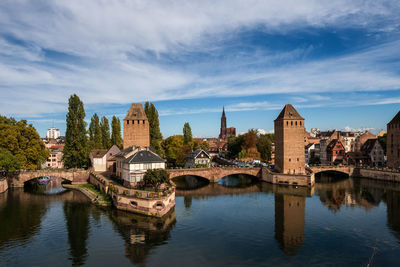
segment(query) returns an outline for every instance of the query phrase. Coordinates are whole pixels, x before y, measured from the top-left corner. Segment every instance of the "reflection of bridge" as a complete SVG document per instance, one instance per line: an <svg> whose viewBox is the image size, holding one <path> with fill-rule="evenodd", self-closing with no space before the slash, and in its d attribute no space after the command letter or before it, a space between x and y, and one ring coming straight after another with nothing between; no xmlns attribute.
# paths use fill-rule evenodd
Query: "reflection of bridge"
<svg viewBox="0 0 400 267"><path fill-rule="evenodd" d="M262 167L246 168L220 167L222 168L216 167L218 168L204 168L182 169L167 169L170 176L170 180L176 177L188 175L195 176L203 177L211 182L217 182L221 178L231 175L238 174L244 174L253 176L261 178L262 172Z"/></svg>
<svg viewBox="0 0 400 267"><path fill-rule="evenodd" d="M9 174L7 178L11 187L23 187L24 183L32 179L44 176L57 177L65 179L70 181L75 184L76 183L86 183L89 177L89 170L79 170L73 169L69 170L59 169L45 169L41 170L22 171L17 173Z"/></svg>
<svg viewBox="0 0 400 267"><path fill-rule="evenodd" d="M317 173L324 172L339 172L344 173L350 176L352 176L354 171L354 166L343 166L337 165L339 166L329 165L320 165L318 166L313 166L308 168L308 170L315 174Z"/></svg>

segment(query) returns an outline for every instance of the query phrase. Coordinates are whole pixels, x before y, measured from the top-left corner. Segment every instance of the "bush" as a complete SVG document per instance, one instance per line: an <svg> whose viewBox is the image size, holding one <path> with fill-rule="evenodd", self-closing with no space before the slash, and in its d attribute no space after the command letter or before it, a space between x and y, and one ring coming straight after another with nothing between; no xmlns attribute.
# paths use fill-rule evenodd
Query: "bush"
<svg viewBox="0 0 400 267"><path fill-rule="evenodd" d="M158 189L160 185L169 181L169 176L168 172L164 169L160 169L150 170L151 169L147 170L143 180L146 184L151 184L154 188Z"/></svg>

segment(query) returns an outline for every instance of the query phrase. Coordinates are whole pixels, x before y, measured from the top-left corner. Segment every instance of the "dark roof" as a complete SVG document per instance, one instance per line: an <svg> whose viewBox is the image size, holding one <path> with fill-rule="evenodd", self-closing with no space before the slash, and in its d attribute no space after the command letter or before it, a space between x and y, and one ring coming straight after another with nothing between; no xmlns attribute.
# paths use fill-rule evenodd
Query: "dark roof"
<svg viewBox="0 0 400 267"><path fill-rule="evenodd" d="M361 148L361 151L366 154L369 154L372 150L375 145L375 144L377 141L377 139L368 139Z"/></svg>
<svg viewBox="0 0 400 267"><path fill-rule="evenodd" d="M400 110L395 116L388 124L396 124L394 123L399 124L400 122Z"/></svg>
<svg viewBox="0 0 400 267"><path fill-rule="evenodd" d="M135 149L137 148L134 146L130 146L120 151L119 153L115 154L115 157L124 157Z"/></svg>
<svg viewBox="0 0 400 267"><path fill-rule="evenodd" d="M166 161L160 157L156 154L150 151L146 150L142 150L137 152L136 153L125 160L125 162L132 163L162 163Z"/></svg>
<svg viewBox="0 0 400 267"><path fill-rule="evenodd" d="M204 152L207 157L210 158L209 154L208 153L201 149L198 149L190 153L185 157L188 158L195 158L200 154L203 152Z"/></svg>
<svg viewBox="0 0 400 267"><path fill-rule="evenodd" d="M133 103L130 108L124 120L146 120L148 119L143 108L142 104L138 103Z"/></svg>
<svg viewBox="0 0 400 267"><path fill-rule="evenodd" d="M299 115L299 114L294 107L290 104L286 104L284 108L283 108L281 112L278 116L276 120L281 119L289 119L304 120L304 118Z"/></svg>
<svg viewBox="0 0 400 267"><path fill-rule="evenodd" d="M94 159L95 158L103 158L106 154L108 150L102 149L95 149L91 151L91 153Z"/></svg>

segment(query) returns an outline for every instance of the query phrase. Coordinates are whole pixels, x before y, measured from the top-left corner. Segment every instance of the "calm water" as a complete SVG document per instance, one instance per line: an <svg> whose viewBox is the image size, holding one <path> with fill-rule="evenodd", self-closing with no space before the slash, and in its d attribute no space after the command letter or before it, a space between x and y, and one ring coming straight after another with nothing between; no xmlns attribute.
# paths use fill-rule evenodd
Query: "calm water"
<svg viewBox="0 0 400 267"><path fill-rule="evenodd" d="M400 266L400 185L381 183L370 180L344 179L334 176L322 178L313 190L253 182L249 177L226 177L217 184L208 184L193 177L187 177L177 182L181 189L177 190L176 207L165 219L152 219L122 212L93 207L80 192L61 190L61 180L54 180L48 185L8 191L0 196L0 266L67 266L76 265L99 266L126 266L130 265L151 266L167 265L188 266L283 266L307 266L311 265L356 266Z"/></svg>

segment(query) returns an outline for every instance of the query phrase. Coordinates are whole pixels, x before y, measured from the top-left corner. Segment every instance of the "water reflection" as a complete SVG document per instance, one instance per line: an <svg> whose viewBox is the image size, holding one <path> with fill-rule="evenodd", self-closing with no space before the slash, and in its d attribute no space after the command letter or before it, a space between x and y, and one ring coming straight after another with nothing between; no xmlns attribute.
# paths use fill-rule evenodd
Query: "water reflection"
<svg viewBox="0 0 400 267"><path fill-rule="evenodd" d="M134 264L143 263L148 255L151 249L157 246L165 244L170 236L170 232L176 224L175 211L173 210L163 217L161 218L156 218L148 217L115 210L111 211L110 212L109 216L114 225L115 229L121 234L125 241L125 249L126 257Z"/></svg>
<svg viewBox="0 0 400 267"><path fill-rule="evenodd" d="M63 207L68 233L68 240L70 247L69 251L71 260L73 266L83 265L88 255L87 252L87 241L90 228L89 219L90 206L91 204L86 201L78 202L80 201L66 201Z"/></svg>
<svg viewBox="0 0 400 267"><path fill-rule="evenodd" d="M253 185L258 183L257 178L253 176L241 174L236 174L238 175L232 175L224 177L218 180L218 184L227 187L241 188L245 188Z"/></svg>
<svg viewBox="0 0 400 267"><path fill-rule="evenodd" d="M65 181L61 178L51 178L49 182L46 184L39 184L37 179L33 179L29 181L25 182L24 187L25 192L27 192L35 194L52 195L64 193L64 192L69 191L61 186L64 182Z"/></svg>
<svg viewBox="0 0 400 267"><path fill-rule="evenodd" d="M289 195L275 194L275 237L278 242L281 249L288 255L295 255L298 249L303 245L305 237L304 238L305 216L305 197Z"/></svg>

